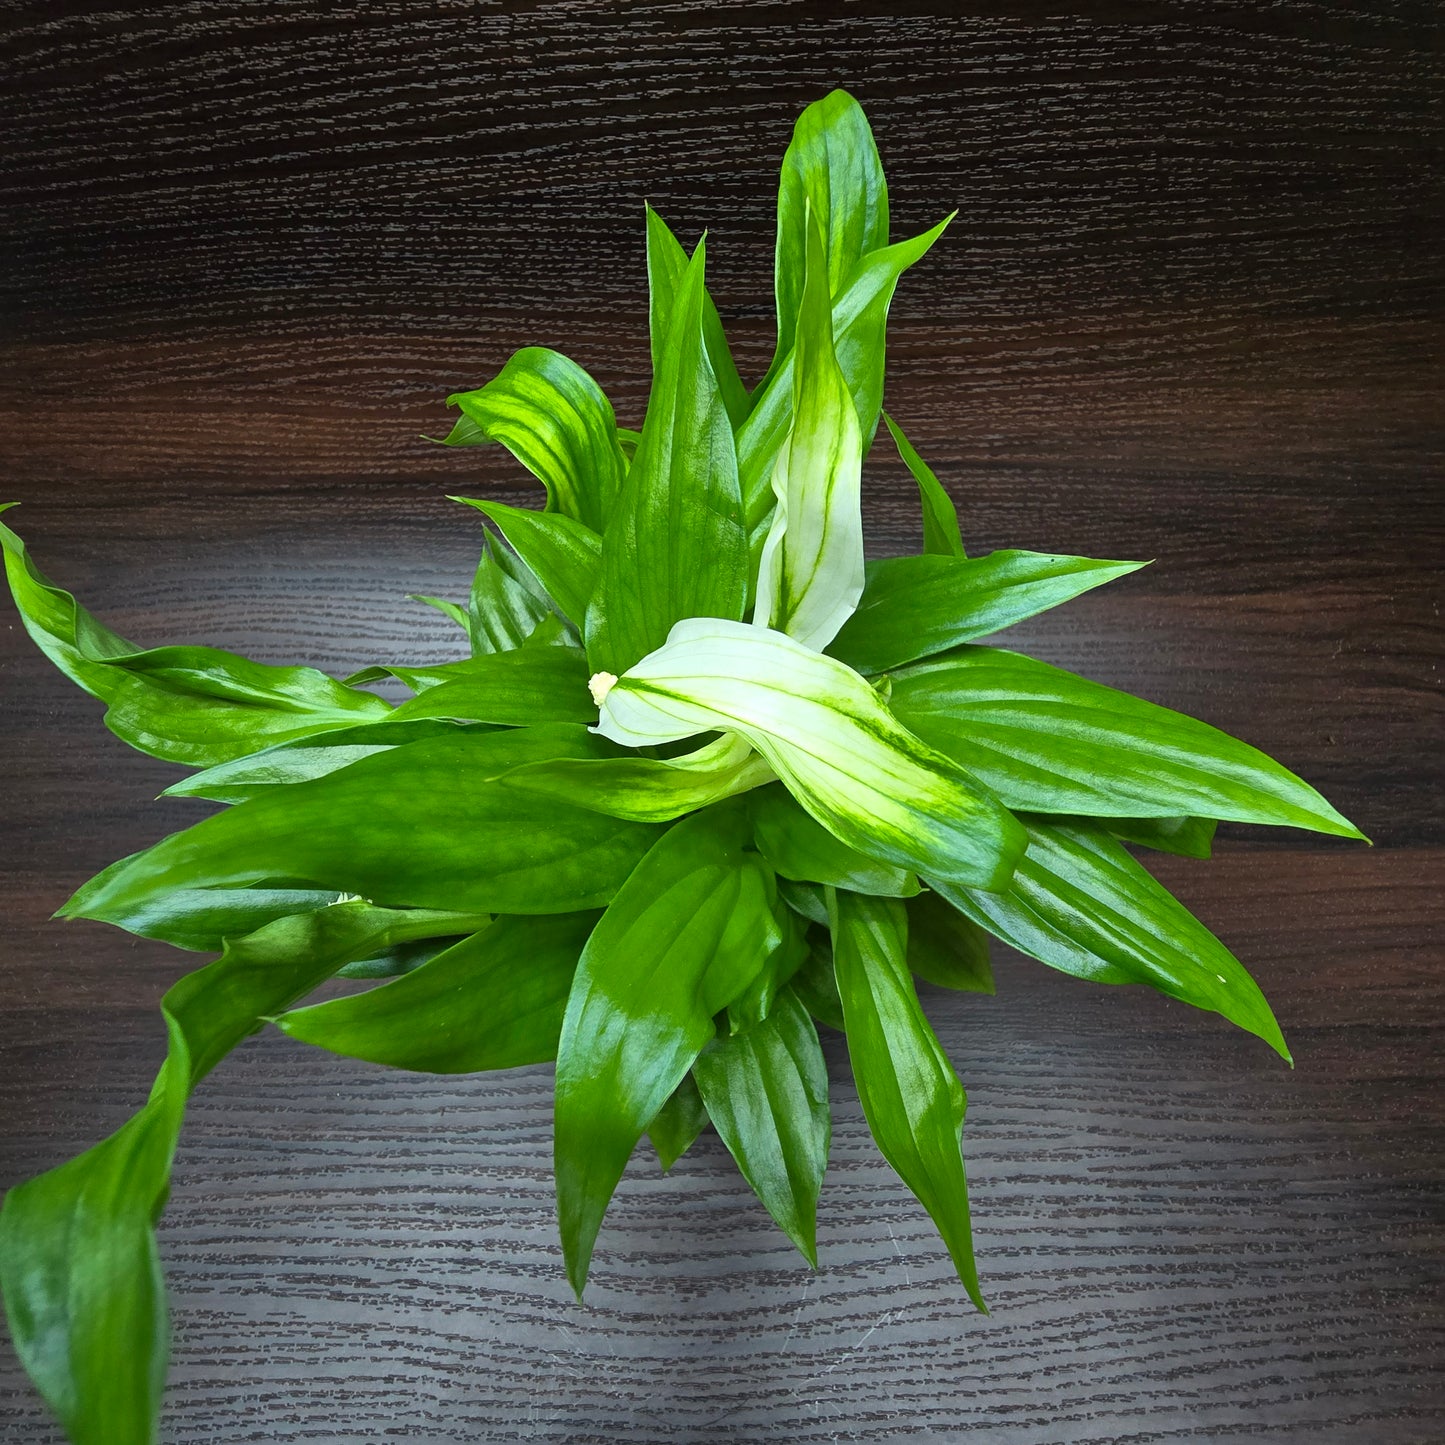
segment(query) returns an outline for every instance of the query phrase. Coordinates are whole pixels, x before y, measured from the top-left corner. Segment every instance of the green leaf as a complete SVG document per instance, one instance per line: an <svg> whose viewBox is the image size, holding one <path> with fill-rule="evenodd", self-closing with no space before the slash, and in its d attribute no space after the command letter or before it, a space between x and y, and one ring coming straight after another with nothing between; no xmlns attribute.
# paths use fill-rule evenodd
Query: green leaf
<svg viewBox="0 0 1445 1445"><path fill-rule="evenodd" d="M833 642L832 653L864 673L879 673L987 635L1061 604L1093 588L1134 571L1145 564L1009 551L999 551L974 559L923 555L879 560L869 564L861 603Z"/></svg>
<svg viewBox="0 0 1445 1445"><path fill-rule="evenodd" d="M466 671L402 704L393 715L400 721L428 718L462 719L515 726L558 723L590 724L597 711L589 698L587 659L580 649L556 646L525 646L519 649L475 658Z"/></svg>
<svg viewBox="0 0 1445 1445"><path fill-rule="evenodd" d="M656 1151L664 1173L669 1172L697 1139L709 1122L707 1111L695 1081L690 1073L681 1081L648 1127L648 1136Z"/></svg>
<svg viewBox="0 0 1445 1445"><path fill-rule="evenodd" d="M273 1020L290 1037L350 1057L409 1070L450 1074L507 1068L554 1060L566 1005L580 953L598 916L594 911L535 917L504 917L381 988L287 1012Z"/></svg>
<svg viewBox="0 0 1445 1445"><path fill-rule="evenodd" d="M649 326L653 369L656 376L666 366L667 340L678 293L683 289L689 259L686 252L663 220L646 204L647 262L650 295ZM739 375L718 314L710 295L703 289L702 324L704 346L732 426L736 429L748 414L749 395Z"/></svg>
<svg viewBox="0 0 1445 1445"><path fill-rule="evenodd" d="M833 334L836 359L852 395L866 449L871 442L881 412L887 311L901 273L924 256L948 224L949 217L921 236L867 253L859 262L833 306ZM790 348L753 393L750 413L737 434L738 473L743 501L743 518L754 558L761 552L775 499L771 484L771 470L791 426L794 356Z"/></svg>
<svg viewBox="0 0 1445 1445"><path fill-rule="evenodd" d="M816 1269L816 1206L826 1166L831 1134L827 1071L817 1033L804 1005L786 989L765 1020L743 1033L713 1041L697 1059L692 1069L710 1118L759 1199L812 1266Z"/></svg>
<svg viewBox="0 0 1445 1445"><path fill-rule="evenodd" d="M470 620L466 607L451 601L423 594L408 594L408 599L424 604L442 613L470 636L471 629Z"/></svg>
<svg viewBox="0 0 1445 1445"><path fill-rule="evenodd" d="M1206 724L1027 657L1000 649L973 647L893 675L892 708L910 728L981 780L1010 807L1049 813L1172 817L1185 814L1242 822L1294 826L1352 838L1364 836L1311 787L1263 753Z"/></svg>
<svg viewBox="0 0 1445 1445"><path fill-rule="evenodd" d="M755 845L768 864L784 878L846 888L860 893L905 897L918 893L920 886L915 872L878 862L843 843L800 807L782 785L770 785L751 792L748 801L753 821Z"/></svg>
<svg viewBox="0 0 1445 1445"><path fill-rule="evenodd" d="M676 625L668 642L605 690L607 679L592 681L604 698L598 731L633 748L667 742L712 729L733 729L757 749L803 807L841 841L879 861L984 887L1003 887L1024 845L1023 831L986 791L899 725L866 682L842 663L808 649L779 632L720 619L690 619Z"/></svg>
<svg viewBox="0 0 1445 1445"><path fill-rule="evenodd" d="M534 578L528 586L529 571L513 558L506 547L484 532L482 548L471 588L468 607L469 631L474 659L520 648L549 614L550 605Z"/></svg>
<svg viewBox="0 0 1445 1445"><path fill-rule="evenodd" d="M705 245L700 242L676 296L662 370L655 377L641 443L604 539L601 577L587 617L587 651L593 669L619 673L662 644L675 621L694 616L742 617L748 590L748 551L742 524L732 429L702 339L702 316Z"/></svg>
<svg viewBox="0 0 1445 1445"><path fill-rule="evenodd" d="M907 918L903 903L830 891L834 962L852 1065L864 1114L880 1151L928 1211L944 1240L959 1277L976 1307L986 1312L975 1268L961 1141L966 1102L963 1087L921 1009L907 961Z"/></svg>
<svg viewBox="0 0 1445 1445"><path fill-rule="evenodd" d="M795 350L792 426L771 475L777 501L760 560L754 621L784 632L818 651L828 645L857 605L865 583L860 491L863 440L855 407L834 355L831 312L822 236L814 225L809 243L809 276L800 303Z"/></svg>
<svg viewBox="0 0 1445 1445"><path fill-rule="evenodd" d="M1228 950L1101 827L1082 822L1063 826L1026 818L1031 843L1008 892L992 895L940 883L934 886L962 913L1013 947L1065 973L1103 984L1143 983L1201 1009L1213 1011L1264 1040L1289 1062L1289 1055L1277 1023L1258 986Z"/></svg>
<svg viewBox="0 0 1445 1445"><path fill-rule="evenodd" d="M863 257L888 245L889 220L887 186L871 130L861 107L847 92L837 90L808 106L797 121L780 173L775 270L775 286L778 326L777 358L786 357L793 347L799 308L805 291L811 228L819 226L827 295L841 294Z"/></svg>
<svg viewBox="0 0 1445 1445"><path fill-rule="evenodd" d="M825 926L829 921L825 896L825 885L788 879L780 875L778 879L779 893L788 907L801 918Z"/></svg>
<svg viewBox="0 0 1445 1445"><path fill-rule="evenodd" d="M826 932L814 930L809 934L809 952L791 981L791 990L805 1005L815 1019L838 1031L845 1030L844 1016L834 968L831 942Z"/></svg>
<svg viewBox="0 0 1445 1445"><path fill-rule="evenodd" d="M153 1445L166 1370L170 1331L154 1227L168 1195L171 1164L188 1094L226 1053L260 1025L260 1020L313 988L352 958L390 942L476 925L471 914L392 912L349 902L277 922L229 945L222 959L180 980L162 1000L170 1047L147 1106L116 1134L69 1162L9 1191L0 1214L0 1281L15 1349L25 1368L57 1414L74 1445Z"/></svg>
<svg viewBox="0 0 1445 1445"><path fill-rule="evenodd" d="M726 1011L728 1035L742 1033L764 1021L808 955L806 927L779 897L774 909L780 932L780 940L763 966L746 987L728 1006Z"/></svg>
<svg viewBox="0 0 1445 1445"><path fill-rule="evenodd" d="M458 497L453 499L479 509L490 519L568 619L580 627L584 621L600 568L602 543L600 536L582 523L561 513L531 511L495 502Z"/></svg>
<svg viewBox="0 0 1445 1445"><path fill-rule="evenodd" d="M558 726L437 738L393 749L323 777L258 796L158 843L82 887L60 913L129 926L129 920L155 912L171 889L234 888L280 879L300 880L394 906L459 907L479 912L556 913L600 906L608 901L657 836L653 828L520 793L494 780L522 762L549 756L598 756L607 745L580 728Z"/></svg>
<svg viewBox="0 0 1445 1445"><path fill-rule="evenodd" d="M584 949L566 1012L558 1058L555 1148L559 1219L569 1278L580 1297L600 1223L632 1150L714 1033L713 1017L745 988L780 941L770 872L745 847L748 829L743 811L730 803L687 818L664 833L619 891Z"/></svg>
<svg viewBox="0 0 1445 1445"><path fill-rule="evenodd" d="M922 459L894 420L885 411L883 418L894 440L901 458L915 479L919 490L923 522L924 554L949 556L961 558L966 556L956 509L950 497L933 472Z"/></svg>
<svg viewBox="0 0 1445 1445"><path fill-rule="evenodd" d="M1178 856L1207 859L1211 856L1213 839L1217 825L1214 819L1184 816L1151 818L1106 818L1098 820L1110 833L1124 841Z"/></svg>
<svg viewBox="0 0 1445 1445"><path fill-rule="evenodd" d="M354 726L359 722L386 717L392 709L383 699L351 688L312 668L264 665L219 649L196 646L165 647L141 652L94 619L70 594L50 583L33 563L21 539L7 526L0 524L0 539L11 589L28 633L68 678L110 705L105 720L109 728L137 750L171 761L202 767L242 756L273 744Z"/></svg>
<svg viewBox="0 0 1445 1445"><path fill-rule="evenodd" d="M994 994L995 988L989 955L988 934L983 928L964 916L938 894L930 891L907 900L908 937L907 962L914 974L937 986L963 991Z"/></svg>
<svg viewBox="0 0 1445 1445"><path fill-rule="evenodd" d="M451 395L446 404L460 408L462 418L445 441L450 445L467 445L490 441L504 445L547 489L547 510L570 517L601 533L621 488L625 465L618 443L613 408L591 375L566 357L545 348L529 347L516 352L494 379L479 390Z"/></svg>
<svg viewBox="0 0 1445 1445"><path fill-rule="evenodd" d="M694 751L668 760L636 757L593 759L558 759L526 764L505 775L505 784L617 817L643 822L665 822L771 781L775 775L764 759L735 734L724 734Z"/></svg>

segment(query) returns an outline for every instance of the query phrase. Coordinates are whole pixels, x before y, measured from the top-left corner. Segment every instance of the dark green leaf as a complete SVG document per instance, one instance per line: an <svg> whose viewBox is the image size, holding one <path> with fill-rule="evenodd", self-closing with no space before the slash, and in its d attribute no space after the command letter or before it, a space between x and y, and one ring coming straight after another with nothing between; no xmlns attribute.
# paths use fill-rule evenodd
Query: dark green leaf
<svg viewBox="0 0 1445 1445"><path fill-rule="evenodd" d="M647 1131L664 1172L669 1172L697 1139L709 1122L707 1111L695 1081L690 1073L681 1081L649 1125Z"/></svg>
<svg viewBox="0 0 1445 1445"><path fill-rule="evenodd" d="M753 790L748 796L756 846L769 865L785 878L843 887L860 893L905 897L919 892L918 876L909 870L876 861L843 843L805 811L780 783Z"/></svg>
<svg viewBox="0 0 1445 1445"><path fill-rule="evenodd" d="M559 1217L569 1277L580 1297L600 1223L632 1150L714 1032L713 1016L742 992L780 941L771 875L754 854L746 853L747 821L742 809L724 803L669 828L620 889L584 950L567 1009L558 1056L555 1151Z"/></svg>
<svg viewBox="0 0 1445 1445"><path fill-rule="evenodd" d="M816 1269L816 1206L827 1161L831 1132L827 1072L816 1030L804 1006L790 990L784 990L766 1019L745 1032L713 1041L697 1059L692 1069L710 1118L748 1181L771 1215Z"/></svg>
<svg viewBox="0 0 1445 1445"><path fill-rule="evenodd" d="M1056 606L1146 564L1000 550L976 559L924 555L878 560L867 565L867 581L858 607L828 650L863 673L878 673L982 637Z"/></svg>
<svg viewBox="0 0 1445 1445"><path fill-rule="evenodd" d="M1142 983L1199 1008L1214 1011L1267 1042L1286 1059L1290 1057L1276 1021L1259 988L1230 952L1101 827L1081 821L1062 827L1026 817L1031 844L1008 892L993 895L937 883L933 886L967 916L1015 948L1065 973L1100 983Z"/></svg>
<svg viewBox="0 0 1445 1445"><path fill-rule="evenodd" d="M809 951L806 926L780 899L774 909L780 931L780 941L770 954L764 966L727 1008L727 1033L736 1035L752 1028L768 1017L776 1001L806 959Z"/></svg>
<svg viewBox="0 0 1445 1445"><path fill-rule="evenodd" d="M801 918L826 926L829 920L826 903L824 885L790 880L779 875L778 882L779 893L789 908Z"/></svg>
<svg viewBox="0 0 1445 1445"><path fill-rule="evenodd" d="M580 953L598 916L594 911L536 917L506 916L381 988L284 1013L273 1021L291 1037L346 1056L415 1071L458 1073L509 1068L554 1059L567 1000Z"/></svg>
<svg viewBox="0 0 1445 1445"><path fill-rule="evenodd" d="M547 509L574 518L600 534L620 490L625 464L618 444L613 409L597 383L580 366L554 351L532 347L518 351L491 382L478 390L449 396L447 404L459 407L463 416L446 440L451 446L493 441L502 444L545 485L548 497Z"/></svg>
<svg viewBox="0 0 1445 1445"><path fill-rule="evenodd" d="M654 375L664 368L669 329L677 296L683 286L689 259L686 252L666 224L650 206L646 206L647 260L650 299L649 325ZM704 288L702 308L703 340L724 407L734 428L740 425L750 409L748 393L739 375L713 301Z"/></svg>
<svg viewBox="0 0 1445 1445"><path fill-rule="evenodd" d="M0 1214L0 1281L16 1352L76 1445L154 1445L170 1332L154 1228L168 1194L171 1163L189 1092L228 1051L258 1027L262 1017L285 1007L352 959L391 941L456 931L484 920L453 913L396 913L350 902L277 922L229 946L221 959L179 981L162 1000L170 1047L147 1106L117 1133L66 1164L9 1191Z"/></svg>
<svg viewBox="0 0 1445 1445"><path fill-rule="evenodd" d="M961 558L966 556L956 509L952 501L934 473L922 459L894 420L885 411L883 418L895 442L900 456L916 481L920 495L925 555L941 555Z"/></svg>
<svg viewBox="0 0 1445 1445"><path fill-rule="evenodd" d="M791 982L791 988L816 1020L840 1031L845 1027L842 1006L835 974L831 942L827 933L820 930L811 930L808 938L809 952Z"/></svg>
<svg viewBox="0 0 1445 1445"><path fill-rule="evenodd" d="M705 244L700 242L676 295L663 368L656 374L641 442L604 539L601 577L587 617L587 652L593 669L618 674L665 642L672 625L683 618L705 616L741 619L748 592L748 563L731 426L702 338Z"/></svg>
<svg viewBox="0 0 1445 1445"><path fill-rule="evenodd" d="M424 718L451 718L517 726L554 723L592 724L598 711L589 694L587 661L580 649L557 646L525 646L517 650L480 657L450 681L430 688L395 710L398 722Z"/></svg>
<svg viewBox="0 0 1445 1445"><path fill-rule="evenodd" d="M471 589L468 608L469 631L474 659L520 648L549 613L550 605L538 583L509 552L505 544L499 542L484 533L483 545Z"/></svg>
<svg viewBox="0 0 1445 1445"><path fill-rule="evenodd" d="M557 913L599 906L607 902L657 836L656 829L507 789L494 778L525 761L552 756L599 756L611 748L581 728L558 726L438 738L392 749L320 778L259 796L170 837L85 885L60 912L129 926L134 917L154 914L172 889L232 888L279 879L302 880L390 905L453 906L482 912Z"/></svg>
<svg viewBox="0 0 1445 1445"><path fill-rule="evenodd" d="M1243 822L1294 826L1356 839L1363 836L1311 787L1260 751L1196 720L1015 653L992 648L972 647L893 675L892 709L911 730L977 777L1012 808L1051 813L1172 817L1185 814Z"/></svg>
<svg viewBox="0 0 1445 1445"><path fill-rule="evenodd" d="M937 893L929 891L907 900L908 936L907 962L914 974L938 986L964 991L994 994L995 988L989 956L989 935L980 926L964 916Z"/></svg>
<svg viewBox="0 0 1445 1445"><path fill-rule="evenodd" d="M881 1152L928 1211L943 1238L959 1277L976 1306L986 1313L974 1262L961 1139L966 1103L963 1087L921 1009L907 961L907 918L902 902L830 892L834 961L852 1066L865 1116Z"/></svg>
<svg viewBox="0 0 1445 1445"><path fill-rule="evenodd" d="M602 539L587 526L561 513L535 511L511 507L501 503L467 498L454 498L483 512L495 525L567 618L581 628L600 568Z"/></svg>

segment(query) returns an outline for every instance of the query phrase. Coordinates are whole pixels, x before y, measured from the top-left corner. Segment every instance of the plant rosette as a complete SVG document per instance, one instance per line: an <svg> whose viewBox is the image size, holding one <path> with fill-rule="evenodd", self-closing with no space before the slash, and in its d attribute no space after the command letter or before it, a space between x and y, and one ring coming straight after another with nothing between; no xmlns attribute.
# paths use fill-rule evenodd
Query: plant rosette
<svg viewBox="0 0 1445 1445"><path fill-rule="evenodd" d="M166 792L226 804L217 814L103 870L59 910L217 957L172 985L161 1005L170 1047L146 1106L115 1134L64 1165L9 1191L0 1218L0 1284L18 1357L77 1445L146 1445L155 1439L168 1357L168 1313L155 1236L188 1095L229 1050L266 1025L333 1053L410 1070L463 1073L556 1061L555 1169L562 1256L579 1297L611 1194L644 1134L669 1168L711 1124L765 1207L810 1263L831 1129L819 1024L843 1031L866 1121L883 1155L933 1218L966 1292L980 1308L961 1148L966 1093L920 1004L914 981L990 993L989 935L1059 971L1104 984L1140 983L1226 1018L1289 1058L1271 1008L1240 962L1139 864L1125 844L1207 858L1218 819L1363 836L1310 786L1257 750L1201 722L981 640L1141 565L1019 550L968 556L951 498L882 407L885 319L896 284L946 228L890 243L886 184L867 119L838 91L803 112L781 166L776 245L777 352L761 382L744 386L705 283L705 240L689 254L655 212L645 211L653 382L641 432L618 427L610 401L583 368L550 349L522 349L481 389L457 394L449 447L501 443L546 487L542 511L462 498L482 514L483 549L466 604L424 597L465 631L469 656L437 666L377 666L344 680L196 645L137 650L41 575L16 533L0 523L9 584L29 634L65 675L105 703L109 729L140 751L197 769ZM923 553L865 563L859 479L880 421L919 485ZM376 981L368 990L307 1005L304 998L334 976ZM414 694L396 706L366 688L386 676Z"/></svg>

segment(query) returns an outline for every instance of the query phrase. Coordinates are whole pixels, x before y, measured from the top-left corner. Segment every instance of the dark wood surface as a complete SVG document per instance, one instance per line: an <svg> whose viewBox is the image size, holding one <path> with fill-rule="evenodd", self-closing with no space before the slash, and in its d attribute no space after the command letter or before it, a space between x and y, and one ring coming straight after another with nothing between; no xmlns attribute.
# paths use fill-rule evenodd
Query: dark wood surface
<svg viewBox="0 0 1445 1445"><path fill-rule="evenodd" d="M690 239L710 225L710 275L748 373L766 362L774 172L798 107L843 82L869 107L892 185L898 235L960 207L954 227L898 295L888 401L960 502L969 542L1157 559L1155 567L1016 631L1017 645L1235 730L1302 771L1375 838L1376 848L1229 828L1211 864L1159 860L1157 870L1257 972L1295 1049L1293 1073L1219 1021L1140 991L1093 988L1002 956L998 998L926 997L969 1089L968 1154L989 1319L971 1314L925 1217L869 1145L838 1038L829 1039L836 1127L815 1276L790 1255L711 1136L665 1180L643 1148L604 1228L587 1309L569 1299L551 1217L548 1070L440 1082L350 1064L264 1036L224 1065L194 1101L161 1242L175 1292L177 1337L167 1441L975 1441L1014 1445L1171 1441L1436 1442L1445 1437L1442 1309L1441 638L1441 24L1433 5L1071 3L999 13L955 5L227 4L148 7L50 1L1 16L0 487L43 566L138 642L200 640L333 668L449 655L448 624L401 594L463 590L477 531L445 492L533 498L502 452L443 453L417 439L444 426L443 395L484 381L520 343L554 343L590 367L636 424L647 377L641 202L647 197ZM45 921L90 872L199 815L199 805L149 802L177 770L130 754L1 614L0 1184L61 1161L139 1106L163 1043L153 1004L187 958L96 926ZM864 503L876 552L913 544L916 505L902 468L879 448ZM7 1351L0 1354L0 1436L33 1445L58 1439Z"/></svg>

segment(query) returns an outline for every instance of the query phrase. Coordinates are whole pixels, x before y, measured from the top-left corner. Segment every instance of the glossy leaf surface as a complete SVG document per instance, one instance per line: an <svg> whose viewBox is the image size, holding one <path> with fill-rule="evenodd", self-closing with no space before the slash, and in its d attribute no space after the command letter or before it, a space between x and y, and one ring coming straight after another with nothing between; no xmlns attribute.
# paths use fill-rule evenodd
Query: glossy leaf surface
<svg viewBox="0 0 1445 1445"><path fill-rule="evenodd" d="M703 1132L709 1122L707 1111L695 1081L690 1072L682 1080L648 1127L648 1136L653 1145L664 1173L669 1172Z"/></svg>
<svg viewBox="0 0 1445 1445"><path fill-rule="evenodd" d="M745 816L736 805L723 805L678 822L661 837L618 892L584 949L567 1007L557 1064L555 1153L559 1218L569 1278L581 1295L598 1229L632 1150L714 1033L713 1017L747 986L780 940L771 873L744 847L748 836Z"/></svg>
<svg viewBox="0 0 1445 1445"><path fill-rule="evenodd" d="M508 1068L555 1059L564 1011L580 954L599 915L592 911L535 917L504 916L381 988L284 1013L273 1021L290 1037L346 1056L405 1069L448 1074Z"/></svg>
<svg viewBox="0 0 1445 1445"><path fill-rule="evenodd" d="M655 829L505 788L495 776L524 762L551 756L599 756L608 746L580 728L553 727L439 738L393 749L323 777L251 799L169 838L92 880L61 910L63 914L119 923L155 911L169 890L245 886L277 879L300 880L396 906L461 907L476 911L516 913L570 912L606 903L656 837Z"/></svg>
<svg viewBox="0 0 1445 1445"><path fill-rule="evenodd" d="M698 1057L692 1069L710 1119L764 1206L813 1267L817 1268L816 1209L827 1160L831 1134L827 1070L815 1027L805 1007L789 990L783 990L767 1017L745 1032L713 1041Z"/></svg>
<svg viewBox="0 0 1445 1445"><path fill-rule="evenodd" d="M547 509L573 518L600 534L621 488L625 465L617 440L615 418L611 404L591 376L570 359L546 348L530 347L518 351L491 382L479 389L448 397L448 405L458 407L463 415L445 441L452 446L492 441L504 445L547 489Z"/></svg>
<svg viewBox="0 0 1445 1445"><path fill-rule="evenodd" d="M601 536L584 524L560 512L539 512L484 500L456 498L486 514L564 614L577 628L581 628L601 568Z"/></svg>
<svg viewBox="0 0 1445 1445"><path fill-rule="evenodd" d="M1101 827L1081 821L1067 826L1029 819L1030 848L1006 894L988 894L937 883L936 888L964 914L1008 944L1056 969L1090 981L1113 984L1142 983L1201 1009L1213 1011L1264 1040L1288 1061L1289 1055L1277 1023L1258 986L1228 950Z"/></svg>
<svg viewBox="0 0 1445 1445"><path fill-rule="evenodd" d="M988 932L962 914L936 892L927 891L907 901L908 942L907 963L915 975L938 986L963 991L993 994L995 989L989 954Z"/></svg>
<svg viewBox="0 0 1445 1445"><path fill-rule="evenodd" d="M974 646L944 658L894 674L890 706L907 725L986 784L1011 808L1093 816L1130 815L1164 817L1192 815L1250 823L1288 825L1354 838L1363 836L1312 788L1262 752L1202 722L1016 653Z"/></svg>
<svg viewBox="0 0 1445 1445"><path fill-rule="evenodd" d="M907 960L907 918L902 902L830 893L834 965L854 1074L864 1114L880 1151L924 1206L940 1232L958 1274L975 1305L986 1312L975 1268L961 1141L966 1102L963 1087L920 1007Z"/></svg>
<svg viewBox="0 0 1445 1445"><path fill-rule="evenodd" d="M1025 842L1020 827L989 795L899 724L861 677L836 660L808 650L781 633L742 624L696 618L677 625L666 646L651 654L611 687L604 700L598 730L629 747L667 742L715 728L734 730L759 751L802 806L840 840L878 860L923 873L937 873L983 887L1003 887Z"/></svg>
<svg viewBox="0 0 1445 1445"><path fill-rule="evenodd" d="M591 724L596 712L588 691L587 659L580 649L561 646L527 646L478 658L447 682L429 688L396 709L394 716L399 721L432 718L469 720L520 727L544 724Z"/></svg>
<svg viewBox="0 0 1445 1445"><path fill-rule="evenodd" d="M604 535L601 577L587 616L587 652L594 671L620 673L663 643L675 622L694 616L742 617L748 590L748 549L743 528L732 429L702 338L705 247L700 241L673 304L664 367L655 377L642 437L612 521Z"/></svg>
<svg viewBox="0 0 1445 1445"><path fill-rule="evenodd" d="M990 634L1070 600L1091 589L1138 569L1142 563L1109 561L1004 550L976 558L920 556L883 559L869 564L861 601L829 650L863 673L880 673Z"/></svg>

